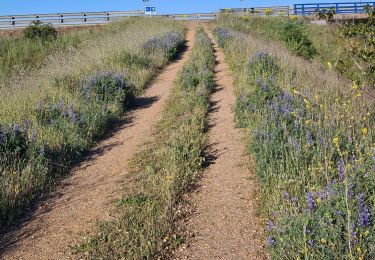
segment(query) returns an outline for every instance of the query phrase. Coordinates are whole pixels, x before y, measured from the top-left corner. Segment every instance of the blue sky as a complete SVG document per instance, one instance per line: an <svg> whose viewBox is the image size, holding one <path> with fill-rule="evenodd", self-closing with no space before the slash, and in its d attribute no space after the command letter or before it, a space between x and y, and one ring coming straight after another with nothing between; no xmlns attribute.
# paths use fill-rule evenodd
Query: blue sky
<svg viewBox="0 0 375 260"><path fill-rule="evenodd" d="M0 0L0 15L13 14L33 14L67 12L92 11L137 10L143 9L144 3L140 0ZM149 4L157 7L157 11L161 14L172 13L182 13L205 12L215 11L221 8L234 7L241 7L241 4L240 0L150 0ZM243 6L252 7L262 6L285 5L292 5L293 3L326 2L344 2L346 1L330 1L298 0L294 1L290 0L281 1L269 0L264 1L258 0L243 0Z"/></svg>

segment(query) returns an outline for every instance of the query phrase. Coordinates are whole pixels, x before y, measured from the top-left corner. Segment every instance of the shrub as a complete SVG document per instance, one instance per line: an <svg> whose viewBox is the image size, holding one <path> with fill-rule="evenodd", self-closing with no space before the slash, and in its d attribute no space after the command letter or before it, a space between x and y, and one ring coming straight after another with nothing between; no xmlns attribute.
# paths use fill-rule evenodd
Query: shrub
<svg viewBox="0 0 375 260"><path fill-rule="evenodd" d="M162 51L167 57L169 59L174 57L182 47L184 42L184 38L182 34L175 32L169 32L160 37L155 37L146 42L143 47L146 52L149 53L159 52Z"/></svg>
<svg viewBox="0 0 375 260"><path fill-rule="evenodd" d="M119 57L119 62L120 62L127 66L138 66L142 68L150 68L152 64L152 62L149 58L134 54L126 52Z"/></svg>
<svg viewBox="0 0 375 260"><path fill-rule="evenodd" d="M37 39L45 41L50 40L55 40L57 36L57 32L55 28L50 24L42 24L41 22L37 21L35 22L34 22L24 29L23 34L24 32L24 37L30 39Z"/></svg>
<svg viewBox="0 0 375 260"><path fill-rule="evenodd" d="M222 28L216 28L214 31L218 38L218 43L219 47L223 48L226 42L231 39L233 38L233 34L231 30Z"/></svg>
<svg viewBox="0 0 375 260"><path fill-rule="evenodd" d="M303 27L304 26L302 22L290 22L281 26L282 30L280 33L281 39L286 42L288 48L290 49L298 55L303 57L308 60L312 58L316 53L316 51L308 37L304 34Z"/></svg>
<svg viewBox="0 0 375 260"><path fill-rule="evenodd" d="M14 123L8 125L3 123L0 129L0 227L12 221L18 214L24 203L33 198L33 194L36 189L41 186L44 181L47 174L48 168L46 164L44 146L38 144L36 129L30 129L30 122L26 120L22 126Z"/></svg>
<svg viewBox="0 0 375 260"><path fill-rule="evenodd" d="M367 21L363 23L355 24L348 23L344 26L340 28L340 33L341 37L344 41L349 43L350 48L347 48L347 57L340 59L340 62L345 62L345 59L350 59L355 65L355 71L358 71L358 75L361 75L357 79L366 87L373 91L375 88L375 8L367 7L367 13L369 17Z"/></svg>
<svg viewBox="0 0 375 260"><path fill-rule="evenodd" d="M109 71L104 73L97 73L91 76L87 77L82 86L81 91L83 96L88 100L93 101L100 102L107 105L113 104L114 105L118 105L122 108L128 105L134 97L134 87L128 82L126 80L123 75Z"/></svg>

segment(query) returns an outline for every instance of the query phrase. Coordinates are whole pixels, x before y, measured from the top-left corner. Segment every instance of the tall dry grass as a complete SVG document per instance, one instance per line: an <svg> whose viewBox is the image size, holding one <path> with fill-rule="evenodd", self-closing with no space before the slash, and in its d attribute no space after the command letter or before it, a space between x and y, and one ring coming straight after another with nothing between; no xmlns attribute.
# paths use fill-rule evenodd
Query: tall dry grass
<svg viewBox="0 0 375 260"><path fill-rule="evenodd" d="M56 49L47 55L44 62L32 71L18 72L1 82L0 91L0 173L0 226L11 222L33 201L44 191L52 187L56 178L67 172L71 163L81 156L98 138L102 137L112 122L120 117L133 97L139 94L161 67L168 62L183 44L183 27L171 20L160 18L129 18L119 22L110 24L101 30L94 30L90 33L84 32L79 45L71 48ZM155 43L155 48L150 51L145 48L148 41Z"/></svg>

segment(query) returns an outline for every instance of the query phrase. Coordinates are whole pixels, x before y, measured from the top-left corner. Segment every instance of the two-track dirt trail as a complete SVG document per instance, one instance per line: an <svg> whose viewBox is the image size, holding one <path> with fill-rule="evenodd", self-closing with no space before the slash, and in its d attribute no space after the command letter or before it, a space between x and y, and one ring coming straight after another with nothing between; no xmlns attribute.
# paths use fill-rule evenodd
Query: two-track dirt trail
<svg viewBox="0 0 375 260"><path fill-rule="evenodd" d="M32 216L23 223L21 227L4 235L0 240L1 259L69 259L74 257L69 254L69 246L82 241L83 235L87 233L97 220L111 219L110 213L113 209L112 201L117 195L122 186L127 184L121 182L128 173L128 161L137 151L139 146L152 135L152 126L157 122L177 74L185 63L190 57L195 35L196 25L193 23L188 25L187 39L187 49L182 55L180 59L167 66L139 100L138 108L126 114L125 119L131 118L131 123L121 126L113 132L112 136L102 142L92 150L92 157L73 170L72 174L62 182L61 186L50 199L41 204Z"/></svg>
<svg viewBox="0 0 375 260"><path fill-rule="evenodd" d="M265 259L263 244L262 228L256 215L256 198L257 184L255 180L255 174L248 171L249 158L246 154L242 131L235 128L234 117L232 110L235 103L235 99L233 87L233 81L228 67L224 60L224 56L214 39L212 33L207 31L214 44L217 65L215 69L216 92L211 95L212 108L209 117L210 128L208 132L209 138L208 143L209 149L208 153L214 158L212 163L204 173L198 189L192 196L191 201L196 210L187 221L187 228L195 234L187 249L181 252L177 253L176 257L182 259Z"/></svg>

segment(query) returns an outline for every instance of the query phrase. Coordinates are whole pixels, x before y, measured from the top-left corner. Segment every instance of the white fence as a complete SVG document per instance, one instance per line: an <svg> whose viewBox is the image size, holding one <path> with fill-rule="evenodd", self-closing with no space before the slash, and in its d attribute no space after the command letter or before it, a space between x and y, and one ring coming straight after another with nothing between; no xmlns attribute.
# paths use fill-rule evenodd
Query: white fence
<svg viewBox="0 0 375 260"><path fill-rule="evenodd" d="M0 29L6 29L23 28L27 26L34 21L39 21L43 23L50 23L56 27L68 26L77 25L88 25L101 24L120 19L124 17L133 16L140 16L145 13L141 10L134 11L124 11L102 12L92 12L70 13L47 14L29 15L22 15L0 16Z"/></svg>

